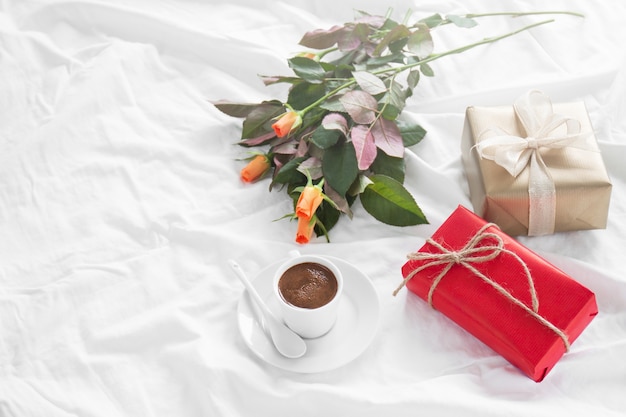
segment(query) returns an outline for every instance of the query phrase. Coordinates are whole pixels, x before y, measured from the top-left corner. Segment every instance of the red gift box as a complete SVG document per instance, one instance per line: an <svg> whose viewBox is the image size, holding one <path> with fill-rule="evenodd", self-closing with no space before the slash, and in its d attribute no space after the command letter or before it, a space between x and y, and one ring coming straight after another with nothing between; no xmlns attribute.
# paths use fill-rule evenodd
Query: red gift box
<svg viewBox="0 0 626 417"><path fill-rule="evenodd" d="M402 267L403 285L490 347L538 383L544 378L598 312L594 294L557 268L501 231L497 226L489 223L460 205L417 253L409 255L409 261Z"/></svg>

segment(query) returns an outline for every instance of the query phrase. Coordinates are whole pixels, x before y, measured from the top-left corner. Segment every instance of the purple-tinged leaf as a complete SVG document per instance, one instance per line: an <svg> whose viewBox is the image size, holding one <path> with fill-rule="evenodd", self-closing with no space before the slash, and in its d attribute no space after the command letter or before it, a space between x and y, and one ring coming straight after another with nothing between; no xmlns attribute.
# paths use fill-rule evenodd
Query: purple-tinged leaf
<svg viewBox="0 0 626 417"><path fill-rule="evenodd" d="M345 135L347 135L348 128L348 124L344 116L338 113L331 113L326 115L322 121L322 125L325 129L330 130L337 130L341 131Z"/></svg>
<svg viewBox="0 0 626 417"><path fill-rule="evenodd" d="M376 158L377 152L377 148L372 135L368 126L362 125L357 125L352 128L351 137L356 153L359 170L367 170Z"/></svg>
<svg viewBox="0 0 626 417"><path fill-rule="evenodd" d="M322 167L322 161L315 157L310 157L302 162L298 167L298 171L306 175L308 172L312 179L318 179L323 176Z"/></svg>
<svg viewBox="0 0 626 417"><path fill-rule="evenodd" d="M298 82L302 80L298 77L276 76L267 76L262 75L258 76L260 77L265 86L267 86L279 83L288 83L293 84Z"/></svg>
<svg viewBox="0 0 626 417"><path fill-rule="evenodd" d="M369 32L370 30L367 24L359 23L341 33L343 34L338 38L338 43L339 50L344 52L351 51L356 49L362 44L367 43Z"/></svg>
<svg viewBox="0 0 626 417"><path fill-rule="evenodd" d="M371 134L373 135L376 146L388 155L394 157L402 158L404 155L404 147L402 137L399 129L395 122L380 117L373 125L371 129Z"/></svg>
<svg viewBox="0 0 626 417"><path fill-rule="evenodd" d="M358 90L354 90L343 95L340 99L340 101L350 116L356 123L363 124L368 124L373 123L376 117L375 113L378 104L376 99L370 94L364 91Z"/></svg>
<svg viewBox="0 0 626 417"><path fill-rule="evenodd" d="M352 74L361 89L373 95L375 95L386 92L387 88L383 81L375 75L369 72L365 71L354 71Z"/></svg>
<svg viewBox="0 0 626 417"><path fill-rule="evenodd" d="M360 23L364 23L374 28L379 28L383 26L387 20L385 17L366 14L363 12L362 16L355 18L355 22Z"/></svg>
<svg viewBox="0 0 626 417"><path fill-rule="evenodd" d="M239 142L240 145L253 147L251 146L258 146L276 137L276 133L272 131L257 137L248 139L245 139Z"/></svg>
<svg viewBox="0 0 626 417"><path fill-rule="evenodd" d="M306 33L300 41L300 45L311 48L318 49L324 49L329 48L336 44L344 31L344 26L334 26L329 29L318 29Z"/></svg>
<svg viewBox="0 0 626 417"><path fill-rule="evenodd" d="M324 192L335 204L340 211L348 215L351 220L353 217L353 213L350 207L350 204L345 197L341 195L326 183L324 185Z"/></svg>
<svg viewBox="0 0 626 417"><path fill-rule="evenodd" d="M283 143L279 145L272 147L272 152L276 154L289 155L296 155L297 151L297 149L294 142L290 140L290 142Z"/></svg>
<svg viewBox="0 0 626 417"><path fill-rule="evenodd" d="M296 157L306 156L309 150L309 146L307 141L301 138L297 146Z"/></svg>

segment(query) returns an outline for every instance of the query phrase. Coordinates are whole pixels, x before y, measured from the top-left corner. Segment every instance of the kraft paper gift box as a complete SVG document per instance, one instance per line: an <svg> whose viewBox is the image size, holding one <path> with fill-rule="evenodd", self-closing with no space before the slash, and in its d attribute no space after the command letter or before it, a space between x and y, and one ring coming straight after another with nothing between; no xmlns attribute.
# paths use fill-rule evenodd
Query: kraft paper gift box
<svg viewBox="0 0 626 417"><path fill-rule="evenodd" d="M422 247L419 251L408 255L409 260L402 267L403 282L394 295L404 286L501 355L535 381L541 381L559 360L598 312L594 294L563 272L503 232L494 223L488 223L463 206L459 206Z"/></svg>
<svg viewBox="0 0 626 417"><path fill-rule="evenodd" d="M542 235L565 231L605 228L612 186L596 141L584 102L551 103L550 99L539 91L534 90L519 98L512 106L482 107L474 106L467 108L462 141L462 158L474 212L489 221L496 223L509 235Z"/></svg>

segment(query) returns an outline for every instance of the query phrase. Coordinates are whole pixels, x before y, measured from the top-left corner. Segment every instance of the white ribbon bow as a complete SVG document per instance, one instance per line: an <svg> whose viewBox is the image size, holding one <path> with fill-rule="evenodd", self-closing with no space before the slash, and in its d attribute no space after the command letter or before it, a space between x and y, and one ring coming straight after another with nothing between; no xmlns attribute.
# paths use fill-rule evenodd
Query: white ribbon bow
<svg viewBox="0 0 626 417"><path fill-rule="evenodd" d="M535 236L553 233L555 229L556 205L556 192L554 182L541 155L540 149L557 149L569 147L591 150L586 140L591 132L581 132L580 121L553 113L552 103L548 96L537 90L531 90L514 102L514 110L526 133L526 138L511 135L499 127L487 129L478 136L482 138L488 134L494 135L478 142L475 146L481 158L492 160L507 170L515 178L529 165L529 216L528 235ZM566 125L566 133L553 134L562 125Z"/></svg>

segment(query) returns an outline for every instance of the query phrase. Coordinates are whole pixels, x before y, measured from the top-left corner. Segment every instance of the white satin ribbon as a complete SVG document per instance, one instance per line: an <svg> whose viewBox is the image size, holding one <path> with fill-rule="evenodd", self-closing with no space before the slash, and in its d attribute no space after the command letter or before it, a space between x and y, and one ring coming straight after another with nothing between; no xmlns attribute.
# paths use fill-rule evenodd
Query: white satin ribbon
<svg viewBox="0 0 626 417"><path fill-rule="evenodd" d="M591 150L586 140L591 132L581 132L580 121L554 113L550 98L540 91L532 90L516 100L513 108L527 135L525 138L512 135L497 127L485 129L479 136L479 140L488 135L493 135L480 141L474 146L481 158L492 160L507 170L512 176L516 177L529 165L529 216L528 235L535 236L553 233L555 229L556 207L556 192L554 182L541 155L540 149L558 149L569 147ZM567 132L555 134L554 131L564 124Z"/></svg>

